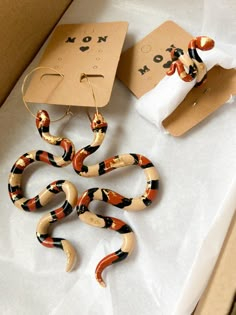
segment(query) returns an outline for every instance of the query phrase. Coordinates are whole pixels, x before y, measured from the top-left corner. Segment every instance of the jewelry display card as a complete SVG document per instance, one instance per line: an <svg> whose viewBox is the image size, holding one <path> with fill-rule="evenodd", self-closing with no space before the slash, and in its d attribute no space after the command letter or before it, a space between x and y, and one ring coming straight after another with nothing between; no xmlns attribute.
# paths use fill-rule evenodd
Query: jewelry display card
<svg viewBox="0 0 236 315"><path fill-rule="evenodd" d="M39 103L56 104L61 105L92 106L102 107L108 104L110 98L120 56L128 26L128 22L108 22L106 23L64 24L57 26L53 33L42 57L39 63L39 68L33 75L25 94L25 98L26 102Z"/></svg>
<svg viewBox="0 0 236 315"><path fill-rule="evenodd" d="M162 123L163 127L173 136L181 136L202 121L228 101L232 95L236 94L236 69L225 69L219 66L215 66L209 71L206 83L200 87L192 89L181 103Z"/></svg>
<svg viewBox="0 0 236 315"><path fill-rule="evenodd" d="M155 87L164 77L171 64L171 60L170 53L173 47L187 47L188 42L191 40L192 36L175 23L171 21L167 21L161 25L136 44L121 54L119 65L117 71L117 76L131 91L137 98L139 98Z"/></svg>
<svg viewBox="0 0 236 315"><path fill-rule="evenodd" d="M165 76L167 71L171 64L170 51L175 47L181 48L186 52L188 49L188 43L194 37L175 23L168 20L132 47L122 53L117 72L117 76L131 91L138 99L153 89ZM171 114L167 117L163 117L162 125L172 136L181 136L206 118L229 100L231 96L236 94L236 69L225 69L219 66L215 66L209 71L206 83L199 87L192 88L185 98ZM161 103L161 99L157 99L156 106Z"/></svg>

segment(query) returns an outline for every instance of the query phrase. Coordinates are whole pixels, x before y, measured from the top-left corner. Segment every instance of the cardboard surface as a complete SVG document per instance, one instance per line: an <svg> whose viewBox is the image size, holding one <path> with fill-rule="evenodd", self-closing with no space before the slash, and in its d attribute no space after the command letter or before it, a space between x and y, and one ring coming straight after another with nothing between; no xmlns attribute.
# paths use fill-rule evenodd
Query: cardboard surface
<svg viewBox="0 0 236 315"><path fill-rule="evenodd" d="M49 0L33 0L35 1L23 0L19 1L15 0L0 0L0 36L1 40L0 49L0 87L0 106L11 90L19 77L23 71L35 55L59 19L71 2L71 0Z"/></svg>
<svg viewBox="0 0 236 315"><path fill-rule="evenodd" d="M198 88L194 88L189 92L184 100L162 123L164 127L171 135L176 136L180 136L195 126L219 108L232 97L231 96L236 94L236 69L224 69L218 66L214 66L208 73L207 83Z"/></svg>
<svg viewBox="0 0 236 315"><path fill-rule="evenodd" d="M39 67L50 67L64 75L55 76L55 72L48 69L41 69L35 72L30 83L25 95L26 101L34 103L42 103L63 105L92 106L102 107L108 104L110 98L118 64L128 26L128 22L112 22L108 23L97 23L71 24L59 25L54 31L49 43L39 64ZM89 76L82 79L84 73Z"/></svg>
<svg viewBox="0 0 236 315"><path fill-rule="evenodd" d="M236 282L236 274L235 270L236 262L236 211L223 245L221 252L214 270L208 285L193 315L234 315L235 313Z"/></svg>
<svg viewBox="0 0 236 315"><path fill-rule="evenodd" d="M117 76L131 91L137 98L139 98L146 93L155 87L165 75L171 63L170 52L173 44L176 47L182 47L187 48L187 45L192 36L175 23L171 21L166 21L140 41L126 51L122 53L117 72Z"/></svg>

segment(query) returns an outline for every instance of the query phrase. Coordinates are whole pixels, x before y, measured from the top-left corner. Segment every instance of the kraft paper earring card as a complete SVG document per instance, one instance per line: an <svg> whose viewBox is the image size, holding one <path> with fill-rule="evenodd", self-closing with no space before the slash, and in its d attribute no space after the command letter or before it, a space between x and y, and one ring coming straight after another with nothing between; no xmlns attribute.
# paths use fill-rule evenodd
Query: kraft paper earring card
<svg viewBox="0 0 236 315"><path fill-rule="evenodd" d="M162 80L171 64L170 52L173 47L185 47L192 37L192 36L172 21L167 21L161 25L132 47L122 53L117 72L117 76L131 91L137 98L139 98L152 89Z"/></svg>
<svg viewBox="0 0 236 315"><path fill-rule="evenodd" d="M148 92L155 88L158 84L165 76L172 63L171 54L172 50L176 48L183 48L183 51L188 51L188 44L194 36L188 33L178 25L172 21L167 21L161 25L132 47L122 53L117 72L117 76L130 90L138 99ZM236 70L229 68L225 69L220 66L220 56L215 65L207 74L207 81L200 87L193 87L173 112L167 117L163 117L162 125L172 136L180 136L198 124L228 101L232 95L236 95ZM159 97L154 105L158 107L162 101Z"/></svg>
<svg viewBox="0 0 236 315"><path fill-rule="evenodd" d="M127 32L128 22L108 22L106 23L68 24L60 25L55 29L50 39L42 58L39 63L38 67L48 67L52 68L62 75L56 75L55 72L48 69L40 69L34 74L25 94L25 98L26 102L65 105L88 106L95 106L90 84L92 85L94 93L96 97L96 106L101 107L107 105L109 101L124 40ZM84 74L88 76L90 80L82 80Z"/></svg>
<svg viewBox="0 0 236 315"><path fill-rule="evenodd" d="M181 103L167 118L163 120L162 124L169 133L174 136L180 136L184 134L214 112L229 100L231 96L236 94L236 69L225 69L219 66L214 66L208 73L207 83L198 88L193 88Z"/></svg>

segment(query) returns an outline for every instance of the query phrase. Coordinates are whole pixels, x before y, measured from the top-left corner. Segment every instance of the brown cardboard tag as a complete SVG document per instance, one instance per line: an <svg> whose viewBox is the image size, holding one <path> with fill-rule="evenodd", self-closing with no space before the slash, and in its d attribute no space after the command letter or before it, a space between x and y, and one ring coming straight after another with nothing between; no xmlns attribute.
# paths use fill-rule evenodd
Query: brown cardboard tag
<svg viewBox="0 0 236 315"><path fill-rule="evenodd" d="M207 82L199 88L194 88L189 92L184 100L167 118L163 120L162 124L164 128L168 130L171 135L176 136L180 136L195 126L200 122L211 114L224 104L231 96L236 94L236 69L225 69L219 66L214 66L208 73Z"/></svg>
<svg viewBox="0 0 236 315"><path fill-rule="evenodd" d="M193 37L172 21L167 21L160 26L132 47L122 53L117 71L117 76L131 91L138 99L157 85L166 74L166 72L170 66L171 62L170 53L172 46L179 47L187 50L188 41Z"/></svg>
<svg viewBox="0 0 236 315"><path fill-rule="evenodd" d="M49 67L54 69L64 76L57 75L51 69L41 68L35 72L25 94L25 99L27 102L65 105L90 106L95 106L95 100L97 107L105 106L109 101L121 52L128 27L128 22L111 22L107 23L71 24L59 25L54 32L38 66L41 67ZM90 76L87 79L80 80L83 73Z"/></svg>
<svg viewBox="0 0 236 315"><path fill-rule="evenodd" d="M179 47L186 51L192 36L172 21L167 21L160 26L135 45L122 53L118 68L117 75L120 80L126 85L137 98L139 98L152 89L163 79L171 63L170 52L172 47ZM207 117L225 103L230 97L236 93L236 70L232 69L227 70L215 65L208 73L207 82L199 88L193 88L188 94L182 103L162 123L165 129L167 129L172 136L180 136L192 128Z"/></svg>

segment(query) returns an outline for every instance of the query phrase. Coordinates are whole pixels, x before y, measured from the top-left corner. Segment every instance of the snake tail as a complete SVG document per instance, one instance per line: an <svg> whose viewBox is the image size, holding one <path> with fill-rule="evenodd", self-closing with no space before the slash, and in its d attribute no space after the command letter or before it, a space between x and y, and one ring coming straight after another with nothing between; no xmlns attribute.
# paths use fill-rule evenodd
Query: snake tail
<svg viewBox="0 0 236 315"><path fill-rule="evenodd" d="M54 247L62 249L65 253L67 257L66 271L71 271L75 263L76 259L76 253L73 247L70 242L62 238L51 237L49 230L50 226L54 223L62 219L63 219L71 213L76 205L77 201L77 197L78 193L75 187L71 182L67 181L57 181L50 184L47 188L49 190L53 193L56 194L60 192L64 192L66 196L66 199L62 206L58 208L43 216L38 223L36 231L36 235L39 242L44 246L50 248Z"/></svg>
<svg viewBox="0 0 236 315"><path fill-rule="evenodd" d="M78 200L77 207L77 212L80 220L90 225L97 227L109 229L117 232L122 235L123 241L121 248L115 252L104 257L98 264L95 271L95 275L97 280L101 286L105 287L106 285L103 279L102 274L105 268L113 264L121 261L128 257L128 256L132 251L134 247L135 239L134 233L131 227L127 224L121 220L113 217L105 216L93 213L89 211L88 206L92 199L88 198L87 199L88 195L86 193L85 197L83 194ZM99 188L98 190L93 189L93 193L99 192Z"/></svg>

